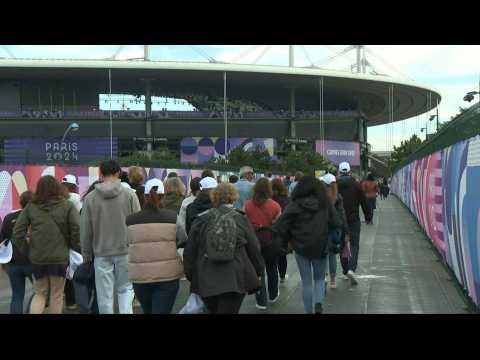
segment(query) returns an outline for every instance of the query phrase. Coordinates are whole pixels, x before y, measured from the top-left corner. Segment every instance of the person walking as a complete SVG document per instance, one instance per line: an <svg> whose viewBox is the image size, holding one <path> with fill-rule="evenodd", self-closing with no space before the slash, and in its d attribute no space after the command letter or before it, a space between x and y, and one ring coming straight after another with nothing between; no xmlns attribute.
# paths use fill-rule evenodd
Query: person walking
<svg viewBox="0 0 480 360"><path fill-rule="evenodd" d="M82 254L85 262L93 261L95 273L96 292L99 310L100 314L113 314L114 294L115 288L118 299L119 313L124 314L132 314L134 294L132 285L128 279L128 239L126 222L126 217L141 210L138 198L135 193L121 185L119 177L121 170L119 164L113 160L101 162L100 169L100 174L103 179L102 183L95 185L95 190L89 193L85 198L81 216L81 236Z"/></svg>
<svg viewBox="0 0 480 360"><path fill-rule="evenodd" d="M260 277L263 273L264 265L260 250L260 246L253 229L246 216L233 208L233 204L239 197L238 191L232 184L222 183L212 191L212 209L200 215L191 230L184 254L184 266L186 275L191 284L191 292L200 295L210 314L238 314L246 294L251 294L256 292L260 286Z"/></svg>
<svg viewBox="0 0 480 360"><path fill-rule="evenodd" d="M165 197L163 198L164 204L165 209L173 210L176 214L179 214L182 204L182 203L185 198L185 187L182 181L176 176L174 177L170 177L166 179L165 184Z"/></svg>
<svg viewBox="0 0 480 360"><path fill-rule="evenodd" d="M80 252L79 226L80 220L79 214L74 205L66 199L66 193L60 182L52 176L43 176L39 180L32 200L21 213L16 222L14 230L14 244L24 255L28 254L28 258L32 264L34 294L29 313L36 314L42 314L46 308L47 297L49 297L49 314L61 314L63 310L63 298L67 267L69 263L69 249Z"/></svg>
<svg viewBox="0 0 480 360"><path fill-rule="evenodd" d="M337 213L328 199L325 188L321 181L313 176L304 176L298 183L292 194L292 201L272 227L273 231L277 233L285 242L289 242L293 248L302 283L302 290L304 309L307 314L323 314L323 302L325 295L325 275L328 251L328 232L341 226Z"/></svg>
<svg viewBox="0 0 480 360"><path fill-rule="evenodd" d="M76 176L70 174L65 176L62 180L62 184L64 185L67 190L68 194L68 200L72 202L77 210L79 213L82 207L82 203L80 195L78 193L78 185Z"/></svg>
<svg viewBox="0 0 480 360"><path fill-rule="evenodd" d="M299 171L295 172L294 181L290 184L288 188L289 194L291 196L296 186L301 179L304 175L303 172Z"/></svg>
<svg viewBox="0 0 480 360"><path fill-rule="evenodd" d="M280 179L276 178L277 179L272 180L272 199L280 205L282 213L290 201L290 199L288 196L288 189ZM280 279L280 283L285 283L288 278L287 269L287 256L286 249L282 249L278 258L278 270Z"/></svg>
<svg viewBox="0 0 480 360"><path fill-rule="evenodd" d="M177 251L176 238L176 228L177 216L174 211L163 208L164 185L159 179L149 179L146 184L144 189L146 197L143 211L127 216L126 223L128 230L129 243L128 252L128 276L133 285L135 294L140 303L144 314L169 314L173 307L179 288L179 280L183 275L183 264Z"/></svg>
<svg viewBox="0 0 480 360"><path fill-rule="evenodd" d="M278 266L278 259L280 251L280 247L275 243L272 232L268 230L281 213L281 207L276 201L272 200L272 191L271 182L266 178L261 178L254 185L252 199L245 202L245 212L247 217L256 231L257 237L260 242L262 256L265 264L268 283L268 298L271 303L275 303L279 298L280 294L278 285L279 281ZM256 295L256 308L263 310L267 310L267 293L265 273L261 277L262 285L259 291ZM265 232L262 228L267 228Z"/></svg>
<svg viewBox="0 0 480 360"><path fill-rule="evenodd" d="M374 178L373 174L369 173L366 180L362 182L361 186L366 198L367 205L369 213L369 221L366 221L367 224L373 224L374 211L376 208L376 202L377 196L379 192L379 188L377 183Z"/></svg>
<svg viewBox="0 0 480 360"><path fill-rule="evenodd" d="M137 166L133 166L129 168L128 174L128 178L130 186L135 192L139 201L140 207L143 208L145 197L144 193L145 191L145 187L143 186L144 180L144 176L143 172L141 168Z"/></svg>
<svg viewBox="0 0 480 360"><path fill-rule="evenodd" d="M190 182L190 196L189 196L183 200L181 206L179 214L177 220L177 226L178 246L183 247L186 241L188 236L186 230L186 212L188 205L194 202L200 192L200 178L195 176Z"/></svg>
<svg viewBox="0 0 480 360"><path fill-rule="evenodd" d="M13 237L13 231L18 218L23 210L33 198L33 192L29 191L25 191L20 196L20 203L21 209L13 212L6 215L3 221L0 233L0 242L9 241L12 245L12 257L8 264L3 265L10 282L12 293L10 305L10 314L23 314L26 279L29 279L33 285L32 272L32 265L29 260L28 257L22 254L12 241Z"/></svg>
<svg viewBox="0 0 480 360"><path fill-rule="evenodd" d="M342 162L339 166L339 176L337 179L338 191L343 199L344 207L348 224L350 237L350 242L351 258L349 259L341 257L341 260L344 278L351 281L354 286L356 283L355 274L358 263L358 259L360 239L361 224L359 214L359 208L361 205L366 221L370 221L370 215L366 201L365 195L359 183L352 175L351 169L348 162Z"/></svg>
<svg viewBox="0 0 480 360"><path fill-rule="evenodd" d="M212 207L212 203L210 194L212 190L216 188L218 185L217 181L213 178L208 176L201 179L200 184L200 191L197 197L191 204L187 206L186 213L186 233L189 234L192 226L198 215L208 210Z"/></svg>
<svg viewBox="0 0 480 360"><path fill-rule="evenodd" d="M338 192L338 187L336 182L336 178L334 175L327 173L321 179L325 186L328 198L330 202L334 207L341 223L341 228L335 228L329 231L329 253L328 258L329 266L330 288L336 288L336 280L337 258L341 248L345 247L345 243L349 242L350 237L347 219L346 218L346 214L343 205L343 198Z"/></svg>
<svg viewBox="0 0 480 360"><path fill-rule="evenodd" d="M234 184L235 188L236 188L239 194L239 198L234 204L234 208L244 211L245 203L248 200L252 198L252 194L253 188L255 184L253 181L254 177L254 172L252 167L248 166L243 166L239 172L240 180Z"/></svg>

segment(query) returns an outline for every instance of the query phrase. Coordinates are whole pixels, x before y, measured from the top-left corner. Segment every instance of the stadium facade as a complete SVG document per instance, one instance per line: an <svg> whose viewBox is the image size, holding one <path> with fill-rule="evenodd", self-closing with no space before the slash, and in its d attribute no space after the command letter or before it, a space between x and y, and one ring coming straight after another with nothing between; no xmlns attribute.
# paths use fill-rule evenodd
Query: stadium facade
<svg viewBox="0 0 480 360"><path fill-rule="evenodd" d="M429 111L442 100L438 92L410 81L379 75L358 74L313 68L303 68L215 63L199 63L147 61L61 60L0 59L0 134L5 158L11 162L40 158L47 162L59 160L54 154L67 151L69 159L61 154L61 161L83 162L98 153L111 151L122 154L138 149L150 150L166 144L188 162L202 161L211 155L224 153L224 138L226 129L229 148L262 144L275 156L293 138L310 143L318 151L337 160L353 155L364 163L368 149L368 127L406 119ZM99 94L145 95L145 111L113 111L110 122L110 111L100 111ZM151 111L151 97L170 97L187 100L197 111ZM210 98L222 102L225 94L228 101L237 100L255 104L254 112L227 108L227 112L211 106ZM72 122L79 124L79 130L61 141ZM77 148L90 149L89 157L72 151L72 138ZM110 149L110 134L114 137L115 147ZM44 154L49 148L50 156Z"/></svg>

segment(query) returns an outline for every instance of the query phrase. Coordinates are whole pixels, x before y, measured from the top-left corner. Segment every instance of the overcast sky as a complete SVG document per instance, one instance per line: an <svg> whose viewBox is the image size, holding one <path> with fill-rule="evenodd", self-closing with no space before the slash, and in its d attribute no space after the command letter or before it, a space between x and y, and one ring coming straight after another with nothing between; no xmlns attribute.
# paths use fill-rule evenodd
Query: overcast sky
<svg viewBox="0 0 480 360"><path fill-rule="evenodd" d="M480 62L480 46L476 45L367 45L367 47L384 59L389 66L367 54L367 59L378 72L397 77L404 75L420 84L431 87L439 91L443 97L440 106L440 122L446 121L458 112L459 105L465 107L474 104L463 101L463 97L468 91L479 90ZM153 60L182 61L206 61L208 56L227 62L233 61L243 53L248 52L239 62L252 63L258 59L258 64L288 65L288 46L277 45L273 46L259 46L255 49L250 45L203 45L194 48L190 46L157 46L151 46L150 55ZM61 45L11 45L0 48L0 57L11 57L6 48L18 58L87 58L96 59L107 58L113 55L119 47L118 45L83 45L79 46ZM307 45L295 47L295 66L307 66L321 60L346 47L346 45ZM424 139L425 133L420 132L421 127L425 126L429 113L419 117L396 123L393 129L393 142L396 146L404 139L416 133ZM369 139L374 151L385 150L387 145L385 125L369 128ZM132 45L123 47L117 58L123 59L143 56L143 45ZM325 67L344 71L354 62L355 53L351 52L348 58L342 57ZM434 132L435 126L432 121L429 125L429 132Z"/></svg>

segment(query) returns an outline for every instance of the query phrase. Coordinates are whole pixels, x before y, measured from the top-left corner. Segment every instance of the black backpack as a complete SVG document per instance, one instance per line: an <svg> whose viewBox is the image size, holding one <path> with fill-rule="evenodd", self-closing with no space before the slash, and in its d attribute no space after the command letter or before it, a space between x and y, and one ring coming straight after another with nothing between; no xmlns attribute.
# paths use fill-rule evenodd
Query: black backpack
<svg viewBox="0 0 480 360"><path fill-rule="evenodd" d="M237 225L234 217L237 212L233 209L225 213L215 208L209 211L209 217L205 228L206 248L205 257L214 262L221 263L233 261L235 253L235 249L237 244Z"/></svg>

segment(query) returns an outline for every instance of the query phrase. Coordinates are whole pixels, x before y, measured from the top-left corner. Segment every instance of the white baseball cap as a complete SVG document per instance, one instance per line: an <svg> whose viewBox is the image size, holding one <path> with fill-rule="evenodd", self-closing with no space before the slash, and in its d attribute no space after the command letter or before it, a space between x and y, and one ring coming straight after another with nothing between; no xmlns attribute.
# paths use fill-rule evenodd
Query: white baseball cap
<svg viewBox="0 0 480 360"><path fill-rule="evenodd" d="M157 187L156 193L159 194L163 194L165 193L164 186L163 182L160 180L156 178L154 178L149 180L148 180L145 185L145 194L149 194L153 187Z"/></svg>
<svg viewBox="0 0 480 360"><path fill-rule="evenodd" d="M67 183L71 184L78 185L76 176L69 174L68 175L64 175L66 176L62 179L62 183Z"/></svg>
<svg viewBox="0 0 480 360"><path fill-rule="evenodd" d="M322 181L326 184L329 185L335 182L336 182L336 177L334 175L327 173L329 174L326 174L322 177L319 179Z"/></svg>
<svg viewBox="0 0 480 360"><path fill-rule="evenodd" d="M218 185L218 181L211 177L204 177L200 182L200 188L201 190L208 189L213 189L217 187Z"/></svg>
<svg viewBox="0 0 480 360"><path fill-rule="evenodd" d="M339 172L342 173L347 173L351 171L350 164L347 162L343 162L339 164Z"/></svg>

